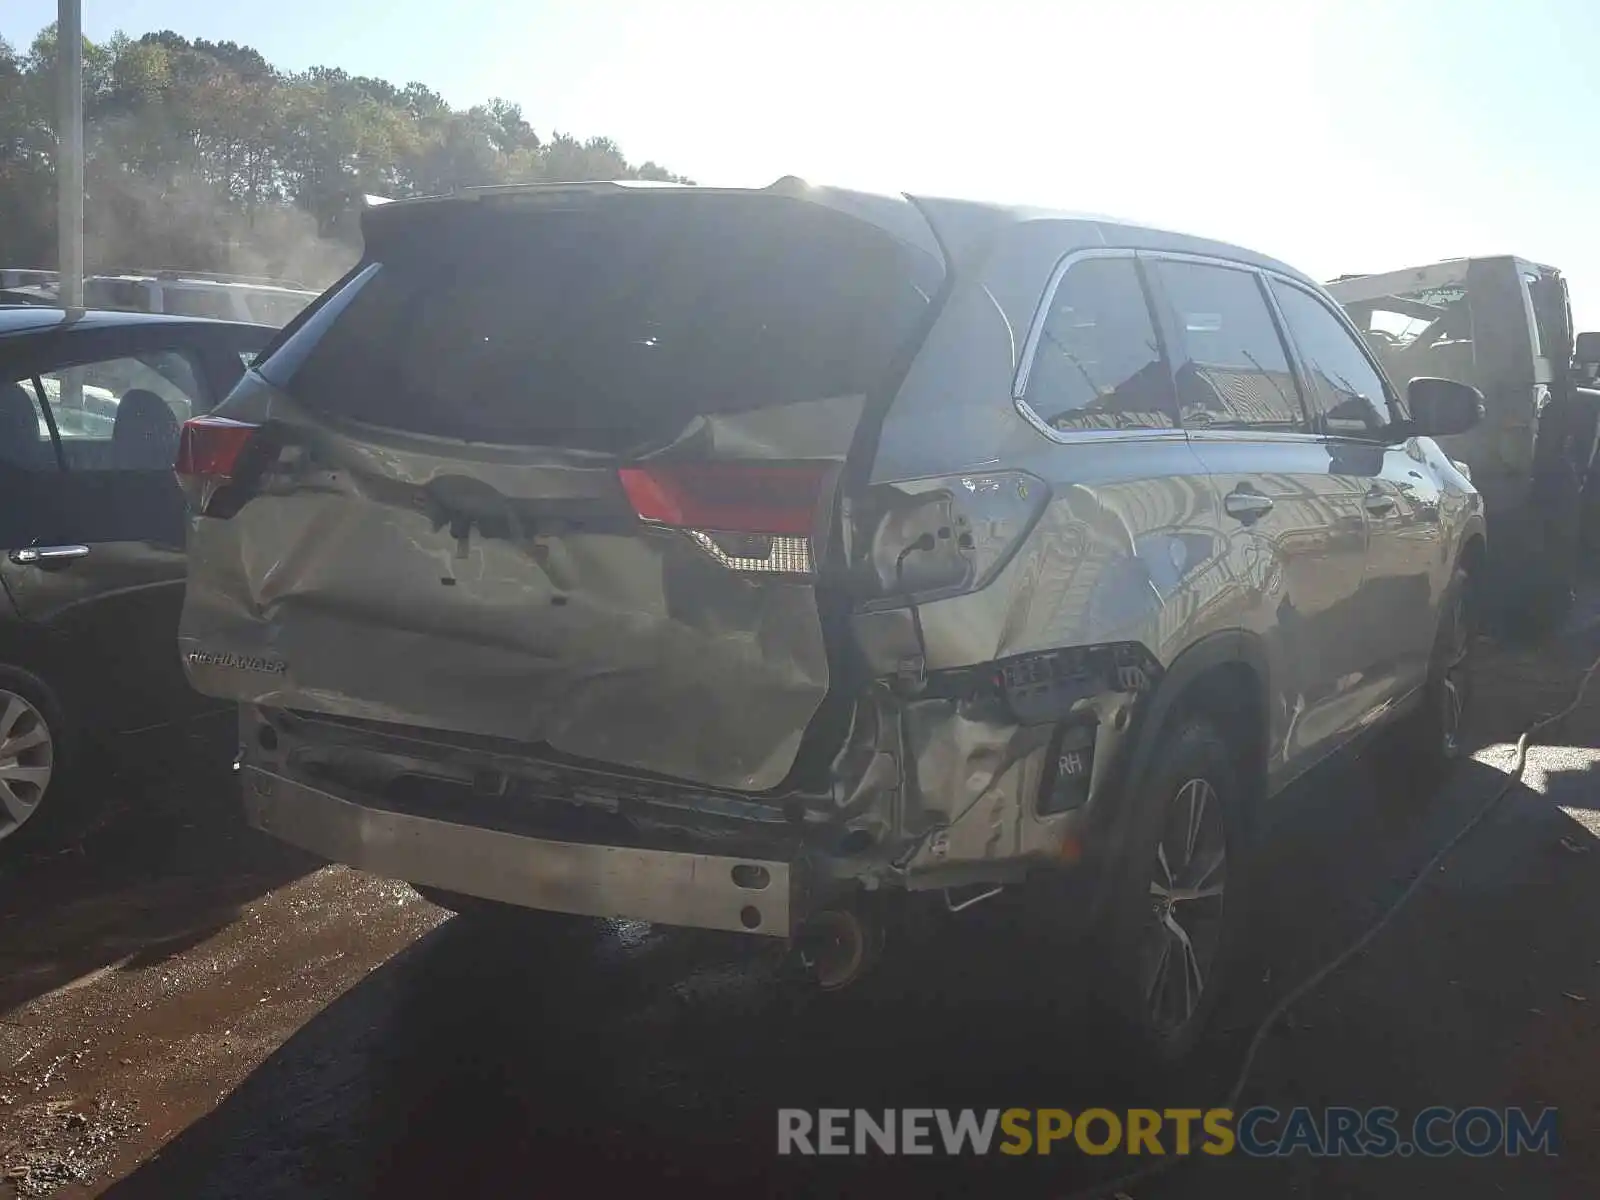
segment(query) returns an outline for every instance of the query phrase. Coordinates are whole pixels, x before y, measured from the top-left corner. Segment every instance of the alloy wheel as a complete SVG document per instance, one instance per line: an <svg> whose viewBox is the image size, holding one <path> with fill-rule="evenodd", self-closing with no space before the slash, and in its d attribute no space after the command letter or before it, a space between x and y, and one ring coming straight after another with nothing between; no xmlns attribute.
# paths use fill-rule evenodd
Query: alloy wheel
<svg viewBox="0 0 1600 1200"><path fill-rule="evenodd" d="M48 788L55 766L55 744L49 725L41 712L23 696L0 688L0 840L14 833L37 812Z"/></svg>
<svg viewBox="0 0 1600 1200"><path fill-rule="evenodd" d="M1195 1016L1210 978L1220 944L1227 865L1226 829L1221 801L1210 781L1193 777L1178 788L1168 809L1161 840L1157 846L1149 887L1150 910L1144 936L1142 985L1146 1008L1154 1027L1166 1033L1177 1032Z"/></svg>

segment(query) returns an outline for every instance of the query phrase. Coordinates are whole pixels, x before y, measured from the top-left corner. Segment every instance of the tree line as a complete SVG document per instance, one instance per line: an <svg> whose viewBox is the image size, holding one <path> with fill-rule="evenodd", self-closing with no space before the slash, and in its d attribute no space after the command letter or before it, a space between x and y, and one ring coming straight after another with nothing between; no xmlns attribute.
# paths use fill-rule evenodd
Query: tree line
<svg viewBox="0 0 1600 1200"><path fill-rule="evenodd" d="M403 85L323 66L290 73L275 67L250 46L194 39L165 30L133 38L119 32L103 43L84 42L85 184L85 262L89 271L156 267L266 274L323 286L353 260L358 242L355 220L363 193L399 197L480 184L610 179L686 181L651 161L635 166L609 137L578 138L560 132L541 139L517 105L500 99L458 110L421 82ZM56 30L52 24L21 51L0 38L0 267L55 265Z"/></svg>

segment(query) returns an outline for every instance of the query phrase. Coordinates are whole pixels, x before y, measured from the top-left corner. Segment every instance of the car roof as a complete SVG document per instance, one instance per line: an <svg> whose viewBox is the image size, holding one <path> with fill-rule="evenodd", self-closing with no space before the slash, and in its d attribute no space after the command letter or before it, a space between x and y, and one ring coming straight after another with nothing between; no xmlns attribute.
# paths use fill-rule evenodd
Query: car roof
<svg viewBox="0 0 1600 1200"><path fill-rule="evenodd" d="M921 210L953 258L959 262L970 253L979 253L1002 227L1038 222L1068 222L1094 233L1101 246L1192 254L1222 259L1276 272L1314 286L1320 286L1302 271L1266 254L1229 242L1145 222L1094 212L917 194L907 196Z"/></svg>
<svg viewBox="0 0 1600 1200"><path fill-rule="evenodd" d="M944 260L958 271L984 254L994 235L1003 227L1042 221L1073 222L1098 244L1159 249L1222 258L1284 274L1314 287L1322 286L1297 269L1271 257L1233 244L1130 220L1079 211L923 194L870 192L812 184L795 176L786 176L763 188L728 188L641 181L604 181L549 184L514 184L464 188L447 195L406 198L368 207L362 214L363 230L406 224L414 214L436 206L479 200L573 196L673 194L768 194L812 201L851 213Z"/></svg>
<svg viewBox="0 0 1600 1200"><path fill-rule="evenodd" d="M158 314L112 310L84 309L65 310L61 308L27 304L0 305L0 338L50 330L81 330L136 326L212 326L256 328L269 333L276 333L275 327L248 322L239 322L171 314Z"/></svg>

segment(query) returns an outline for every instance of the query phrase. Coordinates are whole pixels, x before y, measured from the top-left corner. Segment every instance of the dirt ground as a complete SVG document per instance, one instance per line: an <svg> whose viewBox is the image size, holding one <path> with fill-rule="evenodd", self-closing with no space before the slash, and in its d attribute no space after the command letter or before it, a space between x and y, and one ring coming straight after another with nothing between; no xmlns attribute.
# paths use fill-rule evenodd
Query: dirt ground
<svg viewBox="0 0 1600 1200"><path fill-rule="evenodd" d="M313 1197L615 1193L677 1181L703 1192L1064 1195L1138 1165L1114 1158L779 1160L774 1152L777 1107L1208 1106L1227 1094L1248 1038L1273 1002L1377 919L1439 846L1503 787L1513 739L1535 717L1561 706L1600 647L1599 601L1567 635L1538 649L1487 648L1479 675L1478 752L1434 798L1409 795L1360 756L1347 756L1280 801L1260 880L1249 967L1195 1068L1154 1095L1128 1080L1084 1031L1082 958L1017 936L1003 907L980 906L942 937L894 945L879 972L837 997L796 989L770 950L735 938L605 922L487 926L451 919L400 885L314 862L242 827L233 799L225 728L142 750L138 775L111 787L100 828L70 848L0 866L0 1197ZM1261 1050L1240 1105L1555 1106L1561 1113L1556 1157L1209 1160L1122 1186L1125 1196L1386 1197L1442 1186L1458 1197L1600 1195L1600 787L1600 681L1590 700L1530 755L1528 772L1370 948L1294 1009Z"/></svg>

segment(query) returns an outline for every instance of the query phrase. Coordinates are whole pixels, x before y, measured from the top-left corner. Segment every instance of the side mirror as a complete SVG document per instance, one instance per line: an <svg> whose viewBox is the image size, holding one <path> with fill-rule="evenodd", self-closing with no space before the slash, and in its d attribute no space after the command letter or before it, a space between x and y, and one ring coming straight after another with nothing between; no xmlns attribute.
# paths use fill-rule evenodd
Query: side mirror
<svg viewBox="0 0 1600 1200"><path fill-rule="evenodd" d="M1600 332L1583 332L1576 335L1573 359L1574 363L1583 366L1600 365Z"/></svg>
<svg viewBox="0 0 1600 1200"><path fill-rule="evenodd" d="M1418 436L1441 437L1464 433L1476 426L1485 414L1483 395L1475 388L1456 381L1439 378L1422 377L1411 379L1407 389L1407 400L1411 415L1411 433Z"/></svg>

